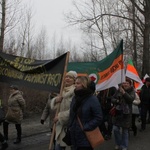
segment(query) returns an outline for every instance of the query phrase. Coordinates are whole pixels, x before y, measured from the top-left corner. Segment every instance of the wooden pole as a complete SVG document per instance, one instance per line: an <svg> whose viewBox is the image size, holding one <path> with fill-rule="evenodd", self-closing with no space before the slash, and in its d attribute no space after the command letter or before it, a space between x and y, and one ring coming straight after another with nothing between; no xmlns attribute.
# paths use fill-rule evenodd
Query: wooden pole
<svg viewBox="0 0 150 150"><path fill-rule="evenodd" d="M68 60L69 62L69 56L70 52L67 52L66 60L63 74L62 82L60 92L60 96L62 96L63 89L64 85L64 81L67 70ZM54 123L51 136L50 139L49 150L53 150L53 145L54 137L56 130L56 123ZM60 108L60 103L59 103L56 111L55 116L57 116L59 112Z"/></svg>

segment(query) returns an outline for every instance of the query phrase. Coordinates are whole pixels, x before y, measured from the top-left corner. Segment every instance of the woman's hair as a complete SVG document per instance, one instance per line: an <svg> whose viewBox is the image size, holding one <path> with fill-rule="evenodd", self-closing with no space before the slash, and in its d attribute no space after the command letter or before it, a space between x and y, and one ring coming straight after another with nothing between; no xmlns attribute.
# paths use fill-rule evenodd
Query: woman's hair
<svg viewBox="0 0 150 150"><path fill-rule="evenodd" d="M76 80L79 79L80 80L82 85L83 85L84 88L89 88L91 81L89 77L87 76L77 76Z"/></svg>

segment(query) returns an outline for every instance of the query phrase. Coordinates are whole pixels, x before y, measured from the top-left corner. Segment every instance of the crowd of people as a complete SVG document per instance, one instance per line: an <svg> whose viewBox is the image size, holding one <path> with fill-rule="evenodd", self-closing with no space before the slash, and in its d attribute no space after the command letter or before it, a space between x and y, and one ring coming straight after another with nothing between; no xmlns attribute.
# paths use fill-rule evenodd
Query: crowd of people
<svg viewBox="0 0 150 150"><path fill-rule="evenodd" d="M98 126L105 140L110 140L114 135L114 150L128 150L129 136L129 131L132 130L135 137L137 134L137 130L136 121L138 117L140 117L141 127L139 131L143 132L146 128L147 120L147 115L150 111L150 77L146 78L145 82L140 91L137 93L134 87L134 83L130 78L126 78L125 82L118 85L118 87L111 87L107 89L100 91L96 91L95 83L87 76L77 76L77 73L74 71L70 71L66 73L64 80L64 86L61 95L57 93L50 93L48 100L41 116L40 123L43 125L47 118L49 117L50 123L50 131L56 130L53 141L53 145L54 150L94 150L83 131L88 131L92 130ZM23 118L23 114L25 107L25 101L22 93L17 86L13 85L10 88L10 95L8 101L8 109L5 118L3 122L3 133L4 134L0 133L1 150L7 149L8 145L7 141L8 139L8 127L10 123L15 124L17 135L16 139L13 144L17 144L21 142L21 133L22 135L21 123ZM66 144L63 140L67 129L70 129L71 146ZM84 128L81 128L78 118L79 118ZM14 112L16 117L11 117Z"/></svg>
<svg viewBox="0 0 150 150"><path fill-rule="evenodd" d="M64 131L63 136L56 134L61 131L56 128L56 133L55 139L56 143L54 149L57 150L65 150L69 149L76 150L91 150L93 149L90 145L86 137L79 124L77 117L78 116L85 127L84 131L92 129L91 124L96 127L99 126L101 132L105 140L110 140L113 134L115 140L115 144L114 149L117 150L128 150L129 135L129 131L132 130L135 137L137 134L137 130L136 121L139 116L141 119L141 127L139 131L143 132L146 128L146 123L147 114L150 110L149 103L148 99L150 99L149 94L150 82L150 78L146 79L144 84L139 93L137 93L134 87L134 82L130 79L126 77L126 81L119 85L118 88L114 87L97 92L95 92L95 85L91 79L87 77L78 76L79 77L73 76L74 80L74 83L72 83L74 86L73 94L70 100L70 105L68 105L67 112L70 114L67 114L67 118L66 122L60 122L57 115L57 119L54 119L55 123L60 124L65 128L60 130L63 131L69 126L71 133L71 139L72 145L71 147L65 144L62 139L65 135ZM56 104L64 102L66 100L62 100L66 97L61 98L55 97ZM54 108L53 106L54 102L52 100L50 109ZM95 112L99 115L94 116ZM111 112L113 109L113 115ZM93 121L95 125L91 123Z"/></svg>

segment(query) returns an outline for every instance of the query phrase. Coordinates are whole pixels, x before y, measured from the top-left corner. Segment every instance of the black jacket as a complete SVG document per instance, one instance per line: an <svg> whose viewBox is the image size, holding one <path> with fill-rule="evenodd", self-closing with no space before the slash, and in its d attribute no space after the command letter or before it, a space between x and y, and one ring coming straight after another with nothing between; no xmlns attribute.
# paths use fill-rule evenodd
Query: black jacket
<svg viewBox="0 0 150 150"><path fill-rule="evenodd" d="M150 86L143 85L141 89L140 95L141 103L142 104L150 104Z"/></svg>

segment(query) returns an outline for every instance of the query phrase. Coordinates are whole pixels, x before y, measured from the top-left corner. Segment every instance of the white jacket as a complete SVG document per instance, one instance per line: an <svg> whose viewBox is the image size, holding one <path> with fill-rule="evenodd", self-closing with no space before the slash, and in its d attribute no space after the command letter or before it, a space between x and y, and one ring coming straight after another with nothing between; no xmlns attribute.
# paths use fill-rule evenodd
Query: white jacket
<svg viewBox="0 0 150 150"><path fill-rule="evenodd" d="M141 102L139 97L137 93L135 93L135 100L133 101L132 108L132 114L139 114L139 110L138 106Z"/></svg>

